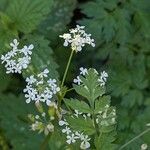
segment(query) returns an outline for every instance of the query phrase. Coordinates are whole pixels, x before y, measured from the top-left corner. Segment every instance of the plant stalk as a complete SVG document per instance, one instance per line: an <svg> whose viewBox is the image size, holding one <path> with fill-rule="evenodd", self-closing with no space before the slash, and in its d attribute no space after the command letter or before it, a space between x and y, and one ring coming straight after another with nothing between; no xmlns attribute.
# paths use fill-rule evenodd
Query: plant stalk
<svg viewBox="0 0 150 150"><path fill-rule="evenodd" d="M67 75L68 71L71 61L73 54L74 50L72 50L67 64L64 75L63 76L62 82L61 85L61 89L62 89Z"/></svg>
<svg viewBox="0 0 150 150"><path fill-rule="evenodd" d="M128 145L134 141L142 136L150 131L150 128L148 128L148 129L144 131L129 141L120 147L119 150L122 150L123 149Z"/></svg>

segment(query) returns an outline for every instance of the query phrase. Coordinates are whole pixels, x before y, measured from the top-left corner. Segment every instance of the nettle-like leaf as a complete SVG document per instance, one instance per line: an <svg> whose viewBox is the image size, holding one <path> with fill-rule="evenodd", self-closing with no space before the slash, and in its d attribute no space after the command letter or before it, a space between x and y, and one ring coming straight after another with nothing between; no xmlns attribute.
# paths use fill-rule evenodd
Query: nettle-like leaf
<svg viewBox="0 0 150 150"><path fill-rule="evenodd" d="M24 42L27 43L33 44L34 46L31 62L28 68L25 72L25 76L30 75L35 73L36 74L42 71L46 68L49 70L50 70L50 72L49 74L51 78L53 78L57 79L59 76L57 70L58 66L55 61L53 57L53 52L50 46L49 45L49 41L47 40L42 36L40 36L35 34L33 35L28 35L24 37Z"/></svg>
<svg viewBox="0 0 150 150"><path fill-rule="evenodd" d="M77 99L70 98L72 99L64 99L64 101L68 109L73 111L72 112L72 113L64 117L69 125L70 128L74 131L78 131L90 136L93 135L97 136L102 136L101 138L106 138L104 139L108 142L103 143L103 141L97 140L97 142L95 146L97 150L99 150L99 147L102 147L102 150L108 146L109 150L110 149L112 145L110 144L114 141L109 139L110 138L109 136L107 140L107 136L105 137L105 135L115 131L116 130L115 123L116 125L115 117L116 113L114 108L110 106L110 96L103 95L105 94L105 87L104 85L102 86L99 80L99 76L98 72L94 69L89 69L85 75L80 75L79 77L81 80L81 84L78 85L74 84L73 86L78 95ZM103 146L96 146L101 144L101 141ZM115 139L113 135L111 136Z"/></svg>
<svg viewBox="0 0 150 150"><path fill-rule="evenodd" d="M20 31L24 33L28 33L34 30L44 18L50 11L51 6L53 1L51 0L32 0L12 0L14 1L10 1L6 10L6 14L10 17L13 22L14 26Z"/></svg>
<svg viewBox="0 0 150 150"><path fill-rule="evenodd" d="M3 131L4 132L6 137L9 141L14 150L24 150L28 149L29 150L38 149L40 146L41 142L43 138L42 136L35 134L31 131L30 130L28 125L27 118L28 113L32 113L34 109L33 109L34 107L35 106L31 105L30 106L26 104L24 99L22 95L18 97L11 94L3 95L1 93L0 98L0 126Z"/></svg>

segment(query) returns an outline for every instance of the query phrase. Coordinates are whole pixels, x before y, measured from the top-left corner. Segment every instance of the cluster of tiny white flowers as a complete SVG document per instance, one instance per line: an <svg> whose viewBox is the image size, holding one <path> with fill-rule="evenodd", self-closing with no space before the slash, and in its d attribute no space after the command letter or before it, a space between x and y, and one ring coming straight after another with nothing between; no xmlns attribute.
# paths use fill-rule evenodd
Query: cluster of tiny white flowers
<svg viewBox="0 0 150 150"><path fill-rule="evenodd" d="M1 56L2 64L6 62L5 67L7 71L6 72L7 74L12 73L19 73L19 75L22 71L22 70L27 68L30 62L31 58L32 51L30 51L34 48L33 44L32 44L28 46L25 45L22 49L20 49L18 48L19 42L18 43L17 39L14 39L12 43L10 43L10 45L12 48L13 49L6 54Z"/></svg>
<svg viewBox="0 0 150 150"><path fill-rule="evenodd" d="M81 75L85 76L88 72L89 71L85 68L82 67L78 70L80 70L80 75ZM73 82L79 85L83 82L82 81L78 75L77 78L73 80Z"/></svg>
<svg viewBox="0 0 150 150"><path fill-rule="evenodd" d="M96 117L96 123L101 125L102 126L107 126L112 125L116 123L116 110L114 109L113 108L111 112L110 109L108 108L110 108L108 104L107 106L106 104L105 109L104 111L99 111Z"/></svg>
<svg viewBox="0 0 150 150"><path fill-rule="evenodd" d="M100 84L100 86L105 86L108 76L107 72L103 71L102 73L101 71L100 79L99 77L98 81ZM80 70L80 75L85 76L87 73L88 75L88 71L87 68L80 67L82 68L78 69ZM79 74L77 77L78 78L76 78L72 81L78 85L81 85L82 81L80 78ZM98 75L98 72L96 70L95 71Z"/></svg>
<svg viewBox="0 0 150 150"><path fill-rule="evenodd" d="M67 33L63 33L65 34L59 36L59 37L64 39L65 40L64 45L64 46L68 46L70 43L71 45L72 50L78 51L77 52L82 50L82 46L83 47L86 45L84 44L92 45L90 46L95 47L94 39L91 38L91 34L87 34L84 30L84 28L86 27L82 26L77 25L76 28L68 30L71 32Z"/></svg>
<svg viewBox="0 0 150 150"><path fill-rule="evenodd" d="M51 103L51 99L58 91L59 93L60 89L57 85L56 82L58 82L54 79L47 79L49 71L50 70L46 69L44 71L39 74L35 77L34 75L29 76L31 77L26 78L26 80L27 84L25 90L24 88L24 93L26 93L25 95L26 99L26 103L30 103L31 101L35 101L37 103L42 102L46 102L47 105L50 106L52 102Z"/></svg>
<svg viewBox="0 0 150 150"><path fill-rule="evenodd" d="M99 81L101 86L105 86L108 76L107 72L103 71L104 72L101 72L100 78L97 80Z"/></svg>
<svg viewBox="0 0 150 150"><path fill-rule="evenodd" d="M82 149L88 149L90 146L90 142L89 144L90 138L89 139L88 135L84 135L84 134L78 131L74 131L69 128L69 125L66 120L60 120L59 123L59 125L65 127L62 129L62 133L65 133L66 135L67 140L65 141L69 144L74 143L78 140L82 141L81 142L80 147Z"/></svg>
<svg viewBox="0 0 150 150"><path fill-rule="evenodd" d="M46 118L45 115L46 117L46 113L43 112L41 115L42 116L36 115L34 116L31 114L28 115L28 118L32 121L31 128L32 131L39 131L39 133L44 132L45 135L48 135L49 133L54 131L54 125L50 122L45 122Z"/></svg>

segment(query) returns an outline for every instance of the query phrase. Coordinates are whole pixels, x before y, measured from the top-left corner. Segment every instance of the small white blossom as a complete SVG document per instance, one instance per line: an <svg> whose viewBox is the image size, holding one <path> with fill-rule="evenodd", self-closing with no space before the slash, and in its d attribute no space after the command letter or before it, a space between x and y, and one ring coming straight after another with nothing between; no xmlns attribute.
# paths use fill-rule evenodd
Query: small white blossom
<svg viewBox="0 0 150 150"><path fill-rule="evenodd" d="M74 116L78 117L78 116L82 114L82 112L80 112L77 110L75 110L75 112Z"/></svg>
<svg viewBox="0 0 150 150"><path fill-rule="evenodd" d="M80 70L80 74L84 76L87 74L87 69L82 67L78 70Z"/></svg>
<svg viewBox="0 0 150 150"><path fill-rule="evenodd" d="M66 133L68 136L69 132L70 134L71 132L70 128L66 126L65 129L62 129L62 133Z"/></svg>
<svg viewBox="0 0 150 150"><path fill-rule="evenodd" d="M48 77L48 75L46 75L50 72L48 71L50 70L46 69L44 71L39 74L38 73L38 77L43 78L44 77Z"/></svg>
<svg viewBox="0 0 150 150"><path fill-rule="evenodd" d="M79 76L77 76L77 79L74 79L73 82L78 84L79 86L82 82Z"/></svg>
<svg viewBox="0 0 150 150"><path fill-rule="evenodd" d="M77 52L82 50L82 46L83 47L86 45L84 44L92 45L90 46L95 47L94 39L91 38L91 34L87 34L84 30L84 28L86 27L82 26L77 25L76 28L72 29L70 29L70 33L64 33L64 34L59 36L59 37L64 39L65 40L64 42L64 46L68 46L70 43L72 50L75 50Z"/></svg>
<svg viewBox="0 0 150 150"><path fill-rule="evenodd" d="M67 135L67 141L65 141L69 144L77 142L76 141L76 139L78 139L77 135L76 137L75 134L70 134L72 135Z"/></svg>
<svg viewBox="0 0 150 150"><path fill-rule="evenodd" d="M68 125L68 123L64 120L60 120L59 122L59 126Z"/></svg>
<svg viewBox="0 0 150 150"><path fill-rule="evenodd" d="M89 144L90 138L89 139L87 135L83 137L80 147L82 149L88 149L90 146L90 142Z"/></svg>
<svg viewBox="0 0 150 150"><path fill-rule="evenodd" d="M101 71L101 75L99 79L97 80L99 81L101 86L104 86L106 83L108 76L107 72L103 71L102 73Z"/></svg>
<svg viewBox="0 0 150 150"><path fill-rule="evenodd" d="M6 72L7 74L12 73L19 73L19 75L22 71L22 70L27 68L30 62L31 58L32 51L31 50L35 47L32 44L28 46L25 45L22 49L20 49L18 47L19 43L15 38L12 43L10 43L11 48L12 46L12 50L6 54L1 56L2 64L5 63Z"/></svg>

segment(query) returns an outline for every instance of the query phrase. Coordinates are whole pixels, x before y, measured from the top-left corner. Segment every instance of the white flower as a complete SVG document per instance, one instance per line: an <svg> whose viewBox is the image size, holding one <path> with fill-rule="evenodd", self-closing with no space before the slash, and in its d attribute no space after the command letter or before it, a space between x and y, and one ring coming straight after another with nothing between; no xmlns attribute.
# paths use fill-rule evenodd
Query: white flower
<svg viewBox="0 0 150 150"><path fill-rule="evenodd" d="M25 46L21 49L18 49L19 42L18 42L15 38L11 44L10 42L10 45L12 48L13 49L6 54L1 56L2 64L5 63L6 73L21 73L24 68L25 70L28 66L30 62L31 58L30 54L31 55L32 54L31 50L35 47L31 44L29 47Z"/></svg>
<svg viewBox="0 0 150 150"><path fill-rule="evenodd" d="M34 77L34 75L32 75L28 78L26 78L26 81L29 85L35 83L37 81Z"/></svg>
<svg viewBox="0 0 150 150"><path fill-rule="evenodd" d="M71 132L70 128L66 126L65 129L62 129L62 133L66 133L68 136L69 132L70 134Z"/></svg>
<svg viewBox="0 0 150 150"><path fill-rule="evenodd" d="M68 123L64 120L60 120L59 122L59 126L68 125Z"/></svg>
<svg viewBox="0 0 150 150"><path fill-rule="evenodd" d="M43 78L44 77L48 77L48 75L46 75L50 72L48 71L50 70L46 69L44 71L39 74L38 73L38 77Z"/></svg>
<svg viewBox="0 0 150 150"><path fill-rule="evenodd" d="M64 45L64 46L68 46L70 43L72 50L75 50L77 52L82 50L82 46L83 47L86 45L84 44L92 45L90 46L95 47L94 40L95 39L91 39L91 34L89 34L85 33L84 28L86 27L82 26L77 25L76 28L72 29L70 29L70 33L64 33L64 34L59 36L59 37L64 39L65 40Z"/></svg>
<svg viewBox="0 0 150 150"><path fill-rule="evenodd" d="M88 149L90 147L90 143L87 141L90 141L90 137L89 139L87 135L83 137L80 147L82 149Z"/></svg>
<svg viewBox="0 0 150 150"><path fill-rule="evenodd" d="M80 112L77 110L75 110L75 114L73 114L77 117L83 113L81 112Z"/></svg>
<svg viewBox="0 0 150 150"><path fill-rule="evenodd" d="M14 39L12 43L10 43L10 45L13 49L17 49L17 48L19 44L20 43L16 40L18 39Z"/></svg>
<svg viewBox="0 0 150 150"><path fill-rule="evenodd" d="M78 139L77 135L76 137L75 134L70 134L72 135L67 135L67 141L65 141L69 144L77 142L76 141L76 139Z"/></svg>
<svg viewBox="0 0 150 150"><path fill-rule="evenodd" d="M80 70L80 74L85 75L87 74L87 69L82 67L78 70Z"/></svg>
<svg viewBox="0 0 150 150"><path fill-rule="evenodd" d="M28 103L32 102L30 101L35 101L35 103L44 102L49 106L53 103L52 102L51 100L54 95L59 91L60 91L60 89L54 81L57 81L54 79L50 79L46 80L45 78L49 76L48 75L49 70L47 69L44 70L44 71L40 73L36 76L32 75L30 77L26 78L26 80L27 84L25 89L23 91L25 94L27 104ZM53 84L48 84L48 81L53 81Z"/></svg>
<svg viewBox="0 0 150 150"><path fill-rule="evenodd" d="M27 47L26 45L19 51L25 54L23 55L29 55L27 54L31 55L32 53L32 51L31 51L34 47L34 45L32 44Z"/></svg>
<svg viewBox="0 0 150 150"><path fill-rule="evenodd" d="M99 79L97 80L99 81L101 86L104 86L107 80L108 76L108 74L104 71L100 73L102 74L101 75Z"/></svg>
<svg viewBox="0 0 150 150"><path fill-rule="evenodd" d="M78 84L79 85L80 85L82 81L81 80L79 76L77 76L77 79L74 79L73 82Z"/></svg>

